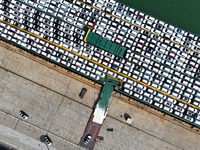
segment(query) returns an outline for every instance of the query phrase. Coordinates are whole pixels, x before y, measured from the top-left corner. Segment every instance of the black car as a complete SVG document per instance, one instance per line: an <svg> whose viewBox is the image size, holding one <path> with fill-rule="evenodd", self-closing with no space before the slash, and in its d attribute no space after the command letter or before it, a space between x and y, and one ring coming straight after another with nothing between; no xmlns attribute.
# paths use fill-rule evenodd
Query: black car
<svg viewBox="0 0 200 150"><path fill-rule="evenodd" d="M51 140L48 135L45 135L44 138L46 144L48 145L52 145L53 144Z"/></svg>
<svg viewBox="0 0 200 150"><path fill-rule="evenodd" d="M25 118L23 119L28 119L29 117L22 109L19 113L21 117Z"/></svg>
<svg viewBox="0 0 200 150"><path fill-rule="evenodd" d="M86 144L88 144L91 139L91 135L89 134L85 137L84 142Z"/></svg>
<svg viewBox="0 0 200 150"><path fill-rule="evenodd" d="M81 93L80 91L79 97L82 99L86 93L87 91L87 89L86 88L82 88Z"/></svg>

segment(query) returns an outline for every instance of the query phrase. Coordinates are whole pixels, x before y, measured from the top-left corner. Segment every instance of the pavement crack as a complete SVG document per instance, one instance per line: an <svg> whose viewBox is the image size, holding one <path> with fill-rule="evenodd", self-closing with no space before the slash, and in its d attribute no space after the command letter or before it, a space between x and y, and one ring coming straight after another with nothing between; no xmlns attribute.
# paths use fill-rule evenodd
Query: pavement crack
<svg viewBox="0 0 200 150"><path fill-rule="evenodd" d="M19 120L20 119L18 119L15 125L14 130L15 130L18 124Z"/></svg>

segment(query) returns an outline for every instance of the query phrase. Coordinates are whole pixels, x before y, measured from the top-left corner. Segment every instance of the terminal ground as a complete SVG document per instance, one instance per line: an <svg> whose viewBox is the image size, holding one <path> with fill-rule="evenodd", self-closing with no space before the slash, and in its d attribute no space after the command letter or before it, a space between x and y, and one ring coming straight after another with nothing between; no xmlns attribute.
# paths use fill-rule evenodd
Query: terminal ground
<svg viewBox="0 0 200 150"><path fill-rule="evenodd" d="M18 134L20 133L23 138L27 136L35 140L37 145L43 135L48 134L53 143L50 147L60 150L79 150L83 149L78 144L84 131L100 91L101 86L61 68L32 55L7 45L1 44L0 51L0 104L0 124L9 128L10 132ZM127 98L114 95L111 98L108 114L98 136L104 137L104 141L95 144L94 150L147 150L167 150L198 149L200 145L200 132L190 126L163 114L144 105L133 101L129 102ZM19 149L23 149L22 145L13 142L16 137L10 136L10 140L5 136L0 136L0 141L11 146L14 144ZM133 120L130 126L127 124L124 118L125 113L129 114ZM28 120L23 120L19 115L20 110L25 111L29 116ZM82 88L86 88L87 92L82 99L78 98ZM108 131L107 128L113 128L113 132ZM5 134L0 129L0 135ZM44 148L48 149L44 144Z"/></svg>

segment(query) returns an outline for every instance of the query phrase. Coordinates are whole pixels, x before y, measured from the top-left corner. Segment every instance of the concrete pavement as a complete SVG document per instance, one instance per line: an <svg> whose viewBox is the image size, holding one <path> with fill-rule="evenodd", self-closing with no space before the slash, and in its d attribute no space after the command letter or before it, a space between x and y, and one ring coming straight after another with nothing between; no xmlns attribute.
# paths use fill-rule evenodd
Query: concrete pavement
<svg viewBox="0 0 200 150"><path fill-rule="evenodd" d="M0 47L0 104L0 124L1 124L12 129L12 132L18 132L35 140L37 144L32 148L37 148L39 142L42 135L47 134L49 135L53 142L52 148L60 150L81 150L78 144L87 124L89 118L91 114L94 103L98 96L100 86L94 87L94 84L90 81L81 77L77 76L72 73L68 74L66 70L56 67L52 64L33 56L12 51L4 47ZM108 115L103 125L99 135L104 137L104 141L95 145L95 150L118 150L122 149L133 150L166 150L170 149L174 150L187 149L185 150L197 149L200 145L200 137L199 132L194 130L170 117L164 117L163 114L136 102L131 105L126 102L116 97L112 96L108 113ZM125 113L129 114L133 120L131 126L127 125L123 116ZM28 120L23 120L19 115L19 110L24 110L29 116ZM83 99L80 99L78 95L83 87L88 90ZM5 141L12 144L12 138L4 136L0 136L0 140ZM14 145L20 149L21 147L16 143L21 140L16 140ZM113 132L107 131L107 128L113 128ZM0 134L5 134L1 129Z"/></svg>

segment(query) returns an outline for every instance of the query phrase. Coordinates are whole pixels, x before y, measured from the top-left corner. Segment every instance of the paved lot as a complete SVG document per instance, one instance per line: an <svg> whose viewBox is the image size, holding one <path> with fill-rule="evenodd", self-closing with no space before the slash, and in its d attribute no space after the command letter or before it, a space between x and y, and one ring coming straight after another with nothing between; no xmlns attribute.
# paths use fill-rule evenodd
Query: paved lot
<svg viewBox="0 0 200 150"><path fill-rule="evenodd" d="M105 140L104 143L108 141L110 142L115 141L124 141L121 143L126 143L121 149L125 148L125 145L130 145L127 147L131 147L131 145L139 145L134 149L153 149L151 150L160 149L196 149L200 146L199 133L192 131L182 127L180 123L166 120L164 116L162 118L146 111L139 109L135 106L130 105L113 97L111 100L110 108L108 113L109 117L107 117L104 125L102 131L106 131L105 127L106 128L114 128L114 132L116 129L116 133L105 132L101 133L107 135L111 138L115 137L117 140ZM124 113L128 113L133 119L131 126L124 125L124 118L122 117ZM111 144L109 145L115 145L115 143ZM114 136L110 136L110 135L114 134Z"/></svg>
<svg viewBox="0 0 200 150"><path fill-rule="evenodd" d="M93 105L99 94L99 85L97 89L88 81L89 84L85 84L85 80L81 78L82 82L39 63L5 48L1 47L0 50L0 98L0 124L8 127L39 141L41 140L41 136L45 134L49 135L53 142L52 148L53 147L60 150L64 150L68 149L73 150L77 150L82 149L78 145L80 139L84 131L89 118L92 112ZM108 149L117 150L123 149L132 150L143 150L150 149L155 150L197 149L200 145L200 138L199 132L187 128L178 122L160 115L162 113L153 114L157 111L150 112L127 103L113 96L111 99L108 115L103 125L99 135L104 137L104 141L95 145L95 150L110 150ZM131 126L127 125L123 116L127 112L133 119ZM28 120L23 120L19 115L19 110L24 110L30 116ZM87 88L88 91L83 99L79 99L78 95L83 87ZM108 132L106 128L114 128L113 132ZM152 110L142 105L137 104L138 106L143 107L148 110ZM4 137L0 137L1 140L5 140Z"/></svg>
<svg viewBox="0 0 200 150"><path fill-rule="evenodd" d="M0 125L0 144L8 146L10 149L17 150L48 150L49 148L43 143L37 140L25 135L10 128L6 127L2 125ZM51 150L56 150L55 148L51 147L50 146Z"/></svg>

